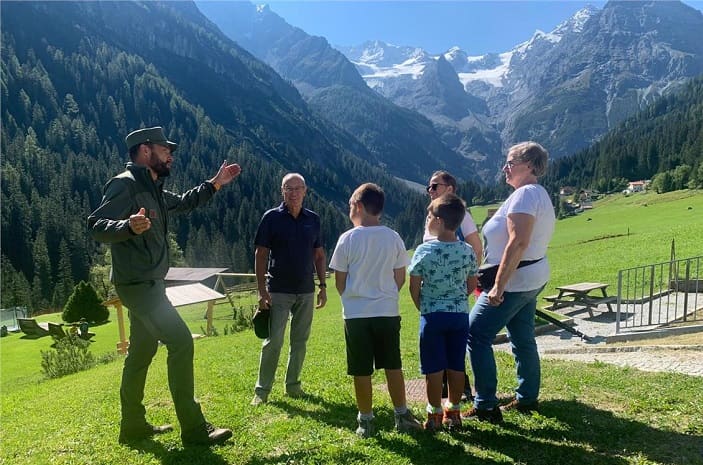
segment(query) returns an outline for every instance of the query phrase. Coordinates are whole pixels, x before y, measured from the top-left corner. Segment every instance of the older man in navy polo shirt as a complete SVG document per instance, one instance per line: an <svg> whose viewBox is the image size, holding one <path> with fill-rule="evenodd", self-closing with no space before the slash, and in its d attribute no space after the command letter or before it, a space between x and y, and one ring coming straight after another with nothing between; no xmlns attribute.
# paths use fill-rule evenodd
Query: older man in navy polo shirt
<svg viewBox="0 0 703 465"><path fill-rule="evenodd" d="M285 379L286 395L298 398L306 395L301 386L300 376L306 353L306 346L312 323L315 285L313 275L315 271L319 279L316 309L323 307L327 301L325 277L326 257L322 247L319 215L302 207L307 188L303 176L297 173L288 173L282 180L283 201L278 207L268 210L261 219L255 239L255 270L257 281L260 308L270 308L270 335L262 344L258 379L255 388L255 396L250 404L257 405L267 402L273 383L288 320L291 319L290 340L290 349Z"/></svg>

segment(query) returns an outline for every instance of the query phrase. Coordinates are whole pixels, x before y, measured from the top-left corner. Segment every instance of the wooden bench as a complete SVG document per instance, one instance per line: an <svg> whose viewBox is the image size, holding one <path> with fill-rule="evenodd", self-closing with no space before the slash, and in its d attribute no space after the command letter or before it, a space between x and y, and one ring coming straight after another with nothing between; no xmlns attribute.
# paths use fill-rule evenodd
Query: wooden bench
<svg viewBox="0 0 703 465"><path fill-rule="evenodd" d="M603 304L607 305L609 311L612 312L613 310L611 304L617 301L617 296L609 296L600 298L594 297L587 297L580 300L580 301L589 306L596 308L600 305Z"/></svg>
<svg viewBox="0 0 703 465"><path fill-rule="evenodd" d="M552 304L544 308L548 310L552 311L562 308L573 306L573 300L565 301L561 300L565 297L573 298L573 293L564 292L561 296L557 294L548 296L544 296L543 299Z"/></svg>
<svg viewBox="0 0 703 465"><path fill-rule="evenodd" d="M63 324L57 324L49 322L48 325L48 334L55 340L64 339L67 335L63 328Z"/></svg>
<svg viewBox="0 0 703 465"><path fill-rule="evenodd" d="M45 336L49 334L49 328L47 323L39 323L33 318L18 318L17 321L20 328L22 332L29 336L36 338Z"/></svg>

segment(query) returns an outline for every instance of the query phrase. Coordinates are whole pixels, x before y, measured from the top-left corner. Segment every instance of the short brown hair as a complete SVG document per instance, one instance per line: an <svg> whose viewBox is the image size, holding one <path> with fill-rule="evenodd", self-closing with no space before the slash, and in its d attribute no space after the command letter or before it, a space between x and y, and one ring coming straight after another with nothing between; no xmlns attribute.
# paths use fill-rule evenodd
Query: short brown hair
<svg viewBox="0 0 703 465"><path fill-rule="evenodd" d="M427 209L429 213L443 220L445 228L452 231L456 231L460 226L466 213L466 205L464 201L453 193L446 193L435 199L431 202Z"/></svg>
<svg viewBox="0 0 703 465"><path fill-rule="evenodd" d="M539 177L545 174L547 170L549 156L547 150L542 147L539 143L531 141L526 141L514 145L508 150L508 154L513 154L513 158L514 160L526 162L530 164L532 168L532 172L535 176Z"/></svg>
<svg viewBox="0 0 703 465"><path fill-rule="evenodd" d="M381 214L383 210L385 201L385 194L381 187L373 183L364 183L357 188L352 194L350 198L350 203L361 202L368 214L375 216L377 216Z"/></svg>

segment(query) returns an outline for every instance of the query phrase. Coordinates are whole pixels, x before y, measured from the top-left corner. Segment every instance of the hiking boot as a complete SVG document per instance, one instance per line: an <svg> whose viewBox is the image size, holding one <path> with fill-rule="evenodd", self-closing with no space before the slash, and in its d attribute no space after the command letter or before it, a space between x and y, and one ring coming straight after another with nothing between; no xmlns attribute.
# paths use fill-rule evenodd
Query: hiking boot
<svg viewBox="0 0 703 465"><path fill-rule="evenodd" d="M373 417L371 418L362 418L358 416L357 417L358 426L355 432L357 436L363 439L371 437L375 433L375 429L373 421Z"/></svg>
<svg viewBox="0 0 703 465"><path fill-rule="evenodd" d="M255 394L255 395L252 400L251 399L250 405L255 406L257 406L261 404L267 403L267 397L268 396L264 395Z"/></svg>
<svg viewBox="0 0 703 465"><path fill-rule="evenodd" d="M424 429L422 423L414 416L410 410L408 410L403 414L394 414L395 422L395 429L400 432L410 432Z"/></svg>
<svg viewBox="0 0 703 465"><path fill-rule="evenodd" d="M206 422L199 428L194 431L182 434L182 441L184 446L208 446L221 444L225 442L233 436L231 429L217 428L211 424Z"/></svg>
<svg viewBox="0 0 703 465"><path fill-rule="evenodd" d="M461 418L465 420L475 420L486 421L495 424L502 423L503 419L502 414L500 408L497 406L491 409L479 409L472 407L465 411L461 412Z"/></svg>
<svg viewBox="0 0 703 465"><path fill-rule="evenodd" d="M168 424L157 426L146 423L142 426L137 428L131 428L123 427L121 428L118 440L120 444L127 444L146 439L158 434L163 434L173 430L173 425Z"/></svg>
<svg viewBox="0 0 703 465"><path fill-rule="evenodd" d="M294 399L298 399L308 397L308 393L304 391L301 387L297 387L286 391L286 396L287 396Z"/></svg>
<svg viewBox="0 0 703 465"><path fill-rule="evenodd" d="M427 420L424 422L423 427L426 431L431 432L435 432L441 430L443 423L443 413L433 413L427 412Z"/></svg>
<svg viewBox="0 0 703 465"><path fill-rule="evenodd" d="M504 405L500 406L500 410L504 412L515 411L526 414L533 412L538 410L538 401L527 403L521 402L514 398L511 401Z"/></svg>
<svg viewBox="0 0 703 465"><path fill-rule="evenodd" d="M446 428L450 430L454 429L458 429L462 427L462 423L461 414L460 410L456 409L448 409L444 408L442 425Z"/></svg>

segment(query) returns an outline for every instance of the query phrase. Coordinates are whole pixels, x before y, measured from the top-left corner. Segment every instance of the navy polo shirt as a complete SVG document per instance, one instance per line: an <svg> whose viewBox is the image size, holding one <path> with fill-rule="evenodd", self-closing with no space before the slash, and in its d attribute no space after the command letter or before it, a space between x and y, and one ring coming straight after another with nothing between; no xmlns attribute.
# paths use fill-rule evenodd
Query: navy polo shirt
<svg viewBox="0 0 703 465"><path fill-rule="evenodd" d="M320 221L319 216L311 210L303 208L297 218L292 217L284 203L277 207L269 210L263 215L258 227L254 242L256 246L261 246L270 249L267 277L267 281L269 292L275 292L297 294L314 292L314 249L322 247Z"/></svg>

